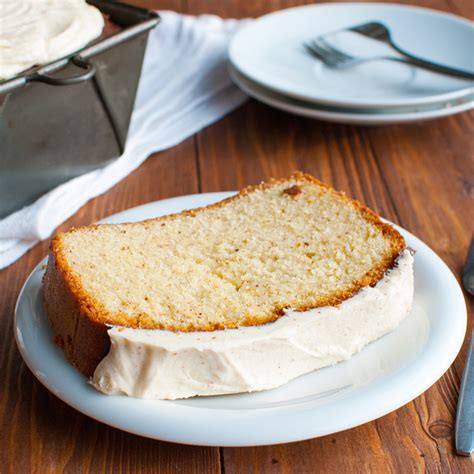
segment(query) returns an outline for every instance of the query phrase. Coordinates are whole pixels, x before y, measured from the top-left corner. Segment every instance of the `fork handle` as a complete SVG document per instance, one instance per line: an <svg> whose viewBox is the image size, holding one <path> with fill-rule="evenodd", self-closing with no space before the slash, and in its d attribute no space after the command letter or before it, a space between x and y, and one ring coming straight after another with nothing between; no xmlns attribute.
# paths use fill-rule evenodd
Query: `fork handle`
<svg viewBox="0 0 474 474"><path fill-rule="evenodd" d="M443 65L420 58L409 53L398 47L395 43L391 42L391 45L395 50L406 58L405 62L421 68L423 68L431 71L448 75L455 77L467 79L474 80L474 73Z"/></svg>

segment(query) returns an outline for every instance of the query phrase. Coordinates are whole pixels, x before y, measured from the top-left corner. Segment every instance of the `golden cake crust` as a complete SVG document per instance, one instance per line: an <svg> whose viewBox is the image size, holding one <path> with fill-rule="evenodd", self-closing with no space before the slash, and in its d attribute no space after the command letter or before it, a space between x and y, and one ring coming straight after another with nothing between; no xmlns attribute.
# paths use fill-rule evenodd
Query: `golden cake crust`
<svg viewBox="0 0 474 474"><path fill-rule="evenodd" d="M43 279L45 307L55 333L57 342L62 346L68 359L84 374L90 376L101 359L107 354L110 343L107 333L108 325L120 325L134 328L157 329L165 329L175 331L209 331L237 327L237 324L209 323L197 326L191 323L185 327L166 326L159 325L146 314L138 314L133 317L124 313L111 313L98 301L85 291L80 281L73 273L64 252L62 234L58 234L52 240L50 247L48 265ZM344 193L338 192L310 175L297 172L289 178L314 184L323 187L339 199L349 204L367 220L379 229L391 247L386 256L360 278L353 281L351 285L336 291L328 297L318 298L310 304L292 307L293 310L302 311L317 307L338 305L358 292L363 287L375 285L394 264L401 251L405 248L405 242L402 236L390 225L383 223L377 215L358 201L349 199ZM273 179L258 185L246 187L236 195L211 205L157 218L149 221L165 221L185 215L195 215L208 209L221 207L252 192L286 182L287 178L280 180ZM246 315L238 326L248 326L264 324L278 319L287 307L280 305L264 316ZM294 189L289 189L288 195L292 196L299 193ZM148 221L126 224L131 226L142 225ZM81 228L75 228L68 232L81 232Z"/></svg>

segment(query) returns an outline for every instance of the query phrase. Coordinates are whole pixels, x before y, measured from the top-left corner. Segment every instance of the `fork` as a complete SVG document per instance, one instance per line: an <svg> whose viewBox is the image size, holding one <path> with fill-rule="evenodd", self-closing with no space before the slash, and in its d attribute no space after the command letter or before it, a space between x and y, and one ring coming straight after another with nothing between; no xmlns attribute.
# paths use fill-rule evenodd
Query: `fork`
<svg viewBox="0 0 474 474"><path fill-rule="evenodd" d="M403 56L390 56L380 55L369 57L356 57L346 53L333 46L325 39L325 35L316 38L310 41L305 42L304 45L311 54L319 59L329 67L337 69L344 69L356 66L368 61L385 60L395 61L427 69L431 71L472 80L474 79L474 74L469 72L446 66L422 59L408 53L402 49L392 40L390 31L384 24L377 22L370 22L349 28L344 31L351 31L384 43L389 45L389 46Z"/></svg>

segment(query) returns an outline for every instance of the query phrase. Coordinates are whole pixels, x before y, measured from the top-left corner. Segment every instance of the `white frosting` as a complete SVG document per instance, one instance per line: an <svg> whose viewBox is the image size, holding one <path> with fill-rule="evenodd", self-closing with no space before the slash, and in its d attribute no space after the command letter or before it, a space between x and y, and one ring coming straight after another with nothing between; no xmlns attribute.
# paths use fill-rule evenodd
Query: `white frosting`
<svg viewBox="0 0 474 474"><path fill-rule="evenodd" d="M393 330L410 313L413 297L413 258L409 251L404 251L393 269L387 272L382 280L374 287L366 287L338 307L321 307L302 312L288 311L276 321L265 325L209 332L176 333L162 330L142 330L114 327L108 331L111 341L110 353L99 364L93 376L92 384L102 392L110 394L125 394L136 397L154 399L174 399L195 396L257 391L277 387L302 374L348 359L370 342Z"/></svg>
<svg viewBox="0 0 474 474"><path fill-rule="evenodd" d="M101 34L104 24L103 16L98 9L89 5L83 0L0 0L0 79L10 78L32 66L45 64L68 55L80 49Z"/></svg>

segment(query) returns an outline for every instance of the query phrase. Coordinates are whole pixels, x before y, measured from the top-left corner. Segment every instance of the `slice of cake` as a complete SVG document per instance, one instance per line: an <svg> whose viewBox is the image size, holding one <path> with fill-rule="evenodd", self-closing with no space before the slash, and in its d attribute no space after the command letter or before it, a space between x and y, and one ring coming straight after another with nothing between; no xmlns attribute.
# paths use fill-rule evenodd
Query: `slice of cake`
<svg viewBox="0 0 474 474"><path fill-rule="evenodd" d="M82 227L56 236L52 241L44 281L44 304L58 341L68 358L84 375L93 376L93 385L107 393L123 393L137 397L169 399L259 390L276 387L301 374L348 358L368 343L395 328L409 312L413 296L412 256L405 248L404 238L391 226L384 223L369 209L307 175L296 173L286 180L273 181L244 189L237 195L213 205L138 223Z"/></svg>

